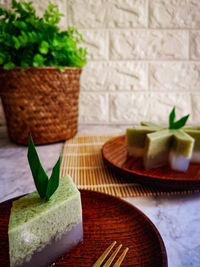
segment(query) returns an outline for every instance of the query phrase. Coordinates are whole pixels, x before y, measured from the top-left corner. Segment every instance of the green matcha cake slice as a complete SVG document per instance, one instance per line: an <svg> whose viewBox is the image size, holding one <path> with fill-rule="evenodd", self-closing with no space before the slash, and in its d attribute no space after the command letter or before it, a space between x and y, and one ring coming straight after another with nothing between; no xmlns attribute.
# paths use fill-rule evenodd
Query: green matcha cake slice
<svg viewBox="0 0 200 267"><path fill-rule="evenodd" d="M169 155L169 163L172 169L180 171L186 171L188 168L190 163L194 145L195 141L194 138L193 138L182 130L180 129L176 130L171 130L172 133L173 131L173 139Z"/></svg>
<svg viewBox="0 0 200 267"><path fill-rule="evenodd" d="M186 171L190 163L191 158L194 144L194 139L183 131L179 129L175 130L165 129L167 130L158 131L154 133L147 135L145 146L144 161L144 165L145 169L157 168L164 165L168 163L172 169L179 171Z"/></svg>
<svg viewBox="0 0 200 267"><path fill-rule="evenodd" d="M9 241L10 267L35 266L33 267L47 266L51 263L58 257L67 252L76 245L83 239L82 220L82 211L80 193L73 182L70 176L66 176L60 179L60 183L58 188L48 201L39 197L38 192L34 192L14 201L11 210L8 235Z"/></svg>
<svg viewBox="0 0 200 267"><path fill-rule="evenodd" d="M157 168L168 163L168 160L170 148L172 142L172 138L173 134L171 131L167 130L163 130L153 133L147 134L145 144L145 150L144 155L143 162L145 169Z"/></svg>
<svg viewBox="0 0 200 267"><path fill-rule="evenodd" d="M147 134L155 132L157 129L153 127L139 126L134 126L134 127L126 129L126 145L128 153L131 156L138 157L142 157L144 153L145 143L146 138Z"/></svg>

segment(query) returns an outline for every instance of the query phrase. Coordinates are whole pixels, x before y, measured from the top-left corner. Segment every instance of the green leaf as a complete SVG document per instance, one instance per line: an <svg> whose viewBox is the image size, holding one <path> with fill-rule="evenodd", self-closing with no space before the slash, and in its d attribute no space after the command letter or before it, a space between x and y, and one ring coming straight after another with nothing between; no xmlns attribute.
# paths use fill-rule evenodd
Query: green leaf
<svg viewBox="0 0 200 267"><path fill-rule="evenodd" d="M14 36L12 36L12 38L15 44L14 48L15 46L15 49L19 50L17 49L19 49L21 45L20 46L20 41Z"/></svg>
<svg viewBox="0 0 200 267"><path fill-rule="evenodd" d="M48 53L49 49L49 45L46 41L42 41L42 42L39 48L40 53L46 55Z"/></svg>
<svg viewBox="0 0 200 267"><path fill-rule="evenodd" d="M58 39L54 38L52 44L54 48L55 46L55 48L59 46L60 43Z"/></svg>
<svg viewBox="0 0 200 267"><path fill-rule="evenodd" d="M46 193L47 186L48 182L48 177L42 166L40 161L36 150L31 136L30 136L28 148L28 159L32 174L36 188L41 198L45 197Z"/></svg>
<svg viewBox="0 0 200 267"><path fill-rule="evenodd" d="M0 8L0 16L4 16L6 13L7 12L5 8L1 7Z"/></svg>
<svg viewBox="0 0 200 267"><path fill-rule="evenodd" d="M22 30L21 33L22 37L23 37L25 42L27 42L28 38L27 33L26 35L25 31Z"/></svg>
<svg viewBox="0 0 200 267"><path fill-rule="evenodd" d="M27 26L28 27L26 23L22 21L18 20L14 22L13 25L18 28L22 30L27 30Z"/></svg>
<svg viewBox="0 0 200 267"><path fill-rule="evenodd" d="M60 168L61 158L60 156L52 171L52 173L50 179L48 177L42 166L40 161L31 136L30 136L28 148L28 160L32 174L36 188L41 198L47 197L46 198L48 201L50 198L56 190L58 188L59 184Z"/></svg>
<svg viewBox="0 0 200 267"><path fill-rule="evenodd" d="M59 158L53 169L50 179L49 178L46 192L46 198L48 201L51 196L56 190L58 188L59 182L60 169L61 157L59 157Z"/></svg>
<svg viewBox="0 0 200 267"><path fill-rule="evenodd" d="M178 129L183 127L186 123L189 117L189 114L183 117L177 121L175 123L174 119L175 121L175 107L174 107L171 112L169 116L169 129Z"/></svg>
<svg viewBox="0 0 200 267"><path fill-rule="evenodd" d="M33 59L33 66L36 67L43 66L44 61L44 57L42 55L38 54L36 54Z"/></svg>
<svg viewBox="0 0 200 267"><path fill-rule="evenodd" d="M33 44L33 43L37 43L38 37L37 39L37 34L36 33L32 31L33 32L28 32L28 34L29 42Z"/></svg>
<svg viewBox="0 0 200 267"><path fill-rule="evenodd" d="M172 129L174 120L175 118L175 108L174 106L169 116L169 129Z"/></svg>
<svg viewBox="0 0 200 267"><path fill-rule="evenodd" d="M186 123L189 117L189 114L183 117L179 120L175 122L174 121L173 128L174 129L178 129L184 126Z"/></svg>
<svg viewBox="0 0 200 267"><path fill-rule="evenodd" d="M12 7L14 8L18 8L19 5L17 1L16 0L12 0Z"/></svg>
<svg viewBox="0 0 200 267"><path fill-rule="evenodd" d="M5 63L3 67L5 70L9 70L15 67L15 64L12 62L9 62Z"/></svg>

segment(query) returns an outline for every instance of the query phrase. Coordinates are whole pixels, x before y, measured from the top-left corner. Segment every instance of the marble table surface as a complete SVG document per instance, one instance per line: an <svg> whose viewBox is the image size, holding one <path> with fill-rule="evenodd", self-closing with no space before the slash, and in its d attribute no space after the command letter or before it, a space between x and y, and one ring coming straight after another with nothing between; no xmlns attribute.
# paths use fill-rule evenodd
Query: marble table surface
<svg viewBox="0 0 200 267"><path fill-rule="evenodd" d="M125 200L129 202L141 210L145 214L146 214L158 229L164 241L167 252L169 267L200 267L200 194L191 194L189 195L166 196L158 197L135 197L125 198ZM35 189L29 167L27 163L27 147L14 144L8 138L5 127L0 127L0 202L27 193L31 192ZM44 167L48 174L50 174L51 168L55 163L63 146L63 142L54 144L39 146L36 147ZM124 131L127 126L119 125L80 125L79 128L78 133L98 133L100 132L119 133Z"/></svg>

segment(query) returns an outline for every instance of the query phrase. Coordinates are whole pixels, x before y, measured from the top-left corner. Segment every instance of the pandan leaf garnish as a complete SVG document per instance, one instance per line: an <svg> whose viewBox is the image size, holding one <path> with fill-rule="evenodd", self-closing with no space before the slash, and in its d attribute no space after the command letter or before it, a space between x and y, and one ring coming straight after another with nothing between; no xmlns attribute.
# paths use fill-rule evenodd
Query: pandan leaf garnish
<svg viewBox="0 0 200 267"><path fill-rule="evenodd" d="M189 116L189 114L183 117L177 121L173 121L175 120L175 107L174 107L171 112L169 116L169 129L177 129L181 128L185 125L187 120Z"/></svg>
<svg viewBox="0 0 200 267"><path fill-rule="evenodd" d="M48 177L46 173L43 168L36 150L35 147L34 143L31 136L30 136L28 148L28 159L30 167L34 181L36 188L41 198L46 198L48 201L58 187L59 183L60 167L61 159L60 155L57 162L53 168L52 173L50 179Z"/></svg>

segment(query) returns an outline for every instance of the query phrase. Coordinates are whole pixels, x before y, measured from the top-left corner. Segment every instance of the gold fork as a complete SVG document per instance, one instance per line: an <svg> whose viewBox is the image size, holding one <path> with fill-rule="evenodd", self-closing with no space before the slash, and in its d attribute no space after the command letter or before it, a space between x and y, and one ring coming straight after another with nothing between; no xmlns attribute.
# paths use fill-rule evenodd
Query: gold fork
<svg viewBox="0 0 200 267"><path fill-rule="evenodd" d="M98 259L92 267L100 267L103 262L110 252L115 245L116 243L116 241L114 241L103 253ZM122 246L121 244L120 244L111 255L103 266L104 267L109 267L115 258ZM130 248L126 248L116 262L113 266L114 267L119 267L123 261L129 249Z"/></svg>

